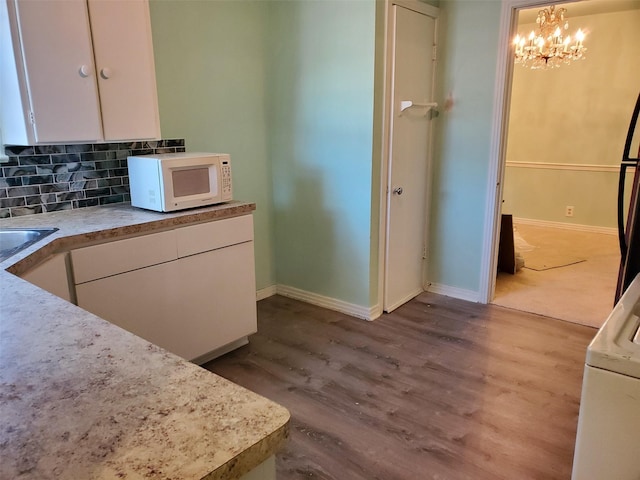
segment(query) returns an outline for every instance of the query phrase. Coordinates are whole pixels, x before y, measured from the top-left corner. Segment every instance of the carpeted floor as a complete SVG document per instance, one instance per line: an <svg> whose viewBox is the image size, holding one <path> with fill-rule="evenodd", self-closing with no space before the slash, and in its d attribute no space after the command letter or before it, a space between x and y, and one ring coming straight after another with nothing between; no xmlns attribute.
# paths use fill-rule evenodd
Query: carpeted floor
<svg viewBox="0 0 640 480"><path fill-rule="evenodd" d="M600 327L612 310L620 258L616 235L611 235L521 224L515 224L515 242L525 259L525 268L520 269L515 275L499 272L494 299L492 303L503 306L595 327ZM535 254L537 264L541 257L550 259L547 263L552 264L572 263L572 264L538 271L527 267L527 254Z"/></svg>

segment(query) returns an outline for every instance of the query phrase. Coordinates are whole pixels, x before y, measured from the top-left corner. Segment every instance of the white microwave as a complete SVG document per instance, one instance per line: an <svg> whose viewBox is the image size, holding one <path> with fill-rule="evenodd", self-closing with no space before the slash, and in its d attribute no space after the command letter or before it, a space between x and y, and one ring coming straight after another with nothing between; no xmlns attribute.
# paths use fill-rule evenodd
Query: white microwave
<svg viewBox="0 0 640 480"><path fill-rule="evenodd" d="M200 153L181 153L129 156L128 165L131 200L132 206L158 211L166 212L215 204L232 200L232 189L230 156L226 154Z"/></svg>

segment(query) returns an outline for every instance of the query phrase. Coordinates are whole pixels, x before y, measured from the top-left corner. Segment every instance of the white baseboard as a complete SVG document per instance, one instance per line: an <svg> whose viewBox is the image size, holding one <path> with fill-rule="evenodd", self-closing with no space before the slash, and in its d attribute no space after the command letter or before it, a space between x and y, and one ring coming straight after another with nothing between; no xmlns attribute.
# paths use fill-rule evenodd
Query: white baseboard
<svg viewBox="0 0 640 480"><path fill-rule="evenodd" d="M285 285L277 285L276 290L277 294L312 304L343 313L366 320L373 320L380 315L377 311L379 310L379 306L370 307L366 307L350 303L340 300L324 296Z"/></svg>
<svg viewBox="0 0 640 480"><path fill-rule="evenodd" d="M459 299L477 303L481 303L480 298L480 294L479 292L435 283L431 283L426 290L429 292L447 296Z"/></svg>
<svg viewBox="0 0 640 480"><path fill-rule="evenodd" d="M513 223L521 223L519 224L547 227L558 228L570 230L613 235L617 235L618 233L617 228L613 227L607 227L584 225L542 220L513 217Z"/></svg>
<svg viewBox="0 0 640 480"><path fill-rule="evenodd" d="M370 320L375 320L380 317L383 313L383 309L381 304L379 303L369 309L371 313L371 317L367 319Z"/></svg>
<svg viewBox="0 0 640 480"><path fill-rule="evenodd" d="M256 294L256 298L258 302L259 301L267 298L276 294L277 293L277 289L276 285L271 285L271 286L261 289L257 290Z"/></svg>

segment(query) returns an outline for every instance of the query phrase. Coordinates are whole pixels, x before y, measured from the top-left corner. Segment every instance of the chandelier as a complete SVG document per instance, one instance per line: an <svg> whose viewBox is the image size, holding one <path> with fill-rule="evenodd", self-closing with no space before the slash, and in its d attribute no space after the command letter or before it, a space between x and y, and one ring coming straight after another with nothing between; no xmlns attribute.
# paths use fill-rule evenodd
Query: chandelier
<svg viewBox="0 0 640 480"><path fill-rule="evenodd" d="M582 45L586 34L579 28L574 36L563 35L563 30L568 30L569 24L565 17L566 9L560 8L556 10L555 6L551 6L538 12L536 22L538 26L537 32L532 31L527 38L519 34L515 38L513 42L515 49L515 62L534 69L558 67L563 64L568 64L575 60L584 59L584 53L587 49Z"/></svg>

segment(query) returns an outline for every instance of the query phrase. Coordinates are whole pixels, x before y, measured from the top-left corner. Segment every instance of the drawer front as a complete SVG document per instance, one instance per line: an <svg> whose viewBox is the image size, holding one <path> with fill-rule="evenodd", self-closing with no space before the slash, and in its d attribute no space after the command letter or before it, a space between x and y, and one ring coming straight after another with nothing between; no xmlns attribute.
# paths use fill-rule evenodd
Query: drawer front
<svg viewBox="0 0 640 480"><path fill-rule="evenodd" d="M243 216L220 220L186 227L176 230L178 257L184 257L241 243L253 240L253 219L252 215L245 215Z"/></svg>
<svg viewBox="0 0 640 480"><path fill-rule="evenodd" d="M71 251L74 279L76 285L90 281L134 270L166 262L177 259L175 230L115 241L103 244L76 249Z"/></svg>

